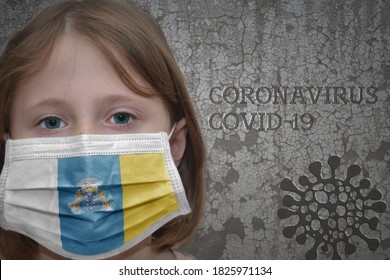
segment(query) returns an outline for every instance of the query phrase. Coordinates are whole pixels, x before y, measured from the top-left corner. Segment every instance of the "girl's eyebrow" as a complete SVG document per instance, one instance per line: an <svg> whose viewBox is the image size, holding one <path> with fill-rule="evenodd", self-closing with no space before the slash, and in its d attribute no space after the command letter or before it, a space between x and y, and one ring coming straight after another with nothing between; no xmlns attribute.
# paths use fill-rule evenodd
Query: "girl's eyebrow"
<svg viewBox="0 0 390 280"><path fill-rule="evenodd" d="M42 107L47 107L45 106L52 107L63 107L68 105L68 101L63 99L50 97L50 98L45 99L27 108L28 111L40 109ZM110 95L102 97L100 101L102 104L116 102L133 102L135 101L132 97L124 95L116 94L114 95Z"/></svg>
<svg viewBox="0 0 390 280"><path fill-rule="evenodd" d="M130 102L134 102L135 100L131 96L127 95L114 94L112 95L108 95L101 98L100 102L104 104L104 103L121 102L125 102L123 101Z"/></svg>
<svg viewBox="0 0 390 280"><path fill-rule="evenodd" d="M67 105L67 101L62 99L56 98L47 98L42 101L38 102L39 103L33 105L27 109L28 111L33 110L40 109L38 108L48 106L57 107L62 107Z"/></svg>

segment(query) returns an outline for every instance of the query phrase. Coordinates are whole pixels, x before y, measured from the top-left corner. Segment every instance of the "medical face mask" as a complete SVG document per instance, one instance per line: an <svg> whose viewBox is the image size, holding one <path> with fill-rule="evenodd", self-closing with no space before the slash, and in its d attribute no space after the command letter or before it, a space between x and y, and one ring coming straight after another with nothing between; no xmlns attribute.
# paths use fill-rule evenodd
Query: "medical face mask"
<svg viewBox="0 0 390 280"><path fill-rule="evenodd" d="M150 134L84 135L60 138L45 138L10 140L6 141L6 153L4 166L0 178L0 224L3 229L18 232L31 238L50 250L65 257L75 259L98 259L111 257L127 250L146 238L166 223L178 216L188 214L190 210L179 174L171 156L168 135L162 132Z"/></svg>

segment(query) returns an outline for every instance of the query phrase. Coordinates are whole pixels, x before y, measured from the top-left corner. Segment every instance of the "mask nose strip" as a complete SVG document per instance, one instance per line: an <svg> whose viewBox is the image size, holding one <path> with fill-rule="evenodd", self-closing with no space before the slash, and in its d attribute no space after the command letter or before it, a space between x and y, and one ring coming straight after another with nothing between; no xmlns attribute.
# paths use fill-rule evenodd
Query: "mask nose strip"
<svg viewBox="0 0 390 280"><path fill-rule="evenodd" d="M168 135L168 139L169 141L177 125L177 123L175 122L171 130Z"/></svg>

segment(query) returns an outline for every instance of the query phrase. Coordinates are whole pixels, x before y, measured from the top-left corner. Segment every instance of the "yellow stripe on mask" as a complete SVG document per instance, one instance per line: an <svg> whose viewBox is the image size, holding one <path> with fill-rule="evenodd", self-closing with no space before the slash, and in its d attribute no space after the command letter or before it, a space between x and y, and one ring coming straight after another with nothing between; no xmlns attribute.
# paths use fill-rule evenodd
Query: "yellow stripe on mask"
<svg viewBox="0 0 390 280"><path fill-rule="evenodd" d="M148 229L153 224L163 218L170 213L179 209L179 208L165 165L163 153L155 153L151 154L120 155L120 169L123 196L124 228L125 242L127 242Z"/></svg>

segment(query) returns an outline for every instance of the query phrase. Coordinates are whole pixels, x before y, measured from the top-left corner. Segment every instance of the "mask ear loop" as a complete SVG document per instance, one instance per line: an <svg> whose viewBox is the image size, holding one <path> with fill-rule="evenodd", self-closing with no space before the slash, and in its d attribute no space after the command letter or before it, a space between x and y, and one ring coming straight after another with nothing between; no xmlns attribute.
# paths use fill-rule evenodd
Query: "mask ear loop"
<svg viewBox="0 0 390 280"><path fill-rule="evenodd" d="M175 122L169 134L168 135L168 139L169 141L177 125L177 123Z"/></svg>

